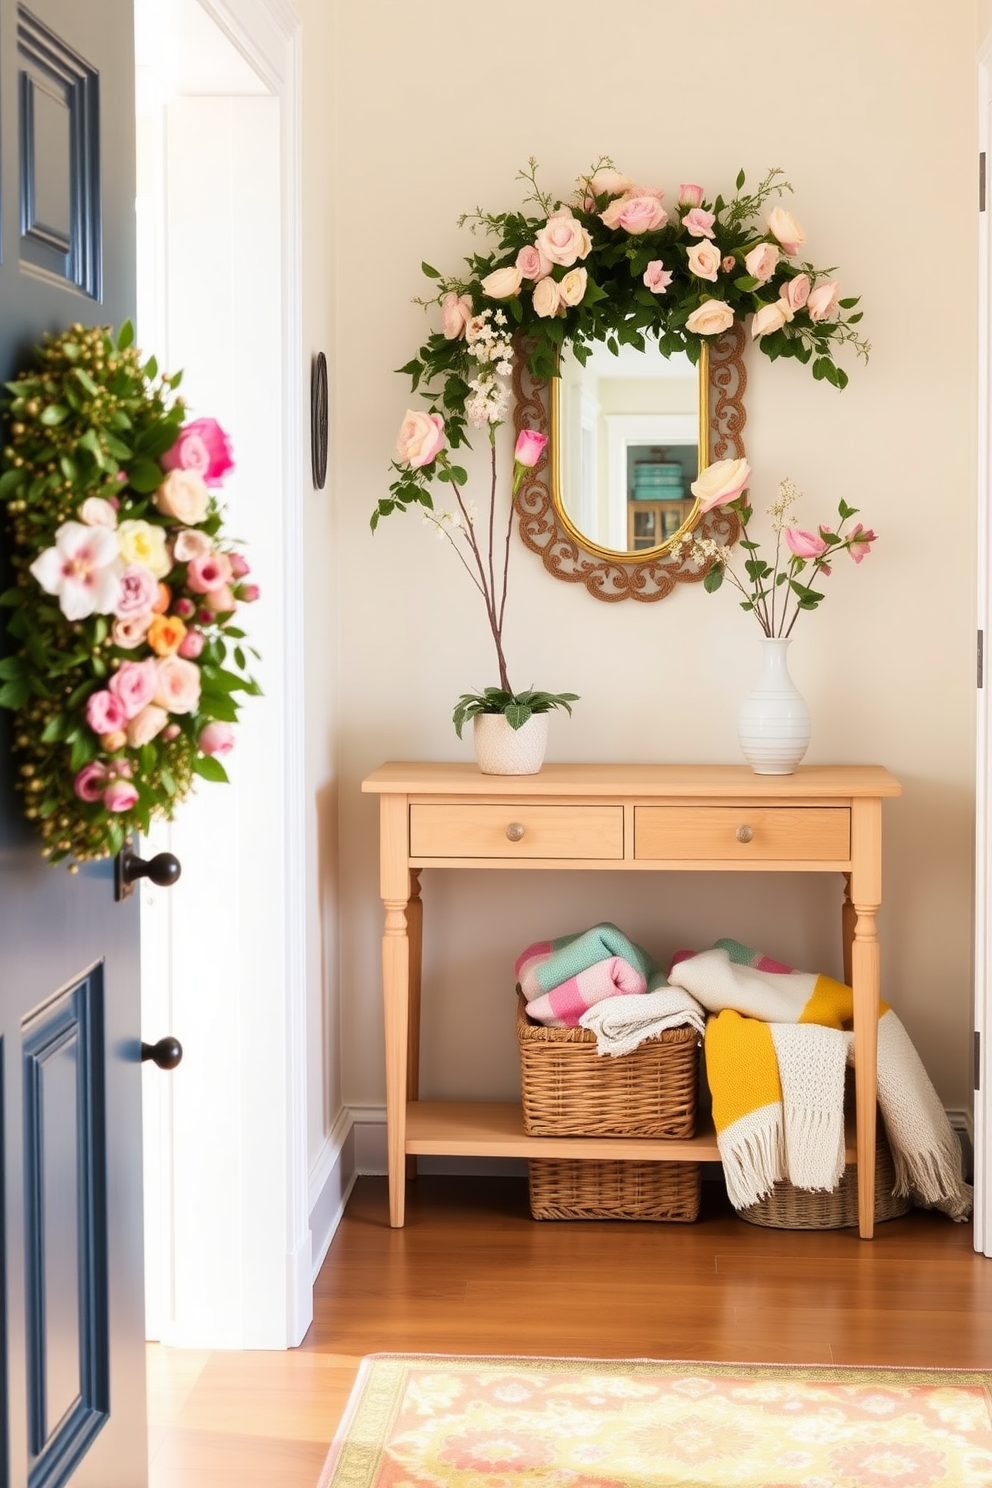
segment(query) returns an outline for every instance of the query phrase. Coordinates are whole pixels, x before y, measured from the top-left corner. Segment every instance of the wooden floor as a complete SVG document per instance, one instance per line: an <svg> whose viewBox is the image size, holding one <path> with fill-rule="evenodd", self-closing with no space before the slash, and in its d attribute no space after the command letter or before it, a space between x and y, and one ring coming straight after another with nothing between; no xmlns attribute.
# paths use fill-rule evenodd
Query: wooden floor
<svg viewBox="0 0 992 1488"><path fill-rule="evenodd" d="M610 1223L536 1223L529 1218L525 1180L427 1177L410 1186L406 1228L389 1230L385 1178L359 1179L316 1285L313 1324L301 1348L285 1353L192 1353L149 1346L150 1488L313 1488L363 1354L384 1351L881 1364L992 1369L992 1262L973 1253L971 1228L922 1211L878 1226L873 1242L861 1242L854 1231L782 1232L748 1226L733 1215L718 1184L705 1183L702 1219L687 1226Z"/></svg>

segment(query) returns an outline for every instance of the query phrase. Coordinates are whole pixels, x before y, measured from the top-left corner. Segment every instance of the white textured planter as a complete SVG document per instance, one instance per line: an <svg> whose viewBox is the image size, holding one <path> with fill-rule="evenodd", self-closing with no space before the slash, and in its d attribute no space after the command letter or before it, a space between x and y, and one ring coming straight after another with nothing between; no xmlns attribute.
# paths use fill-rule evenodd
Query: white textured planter
<svg viewBox="0 0 992 1488"><path fill-rule="evenodd" d="M738 716L738 738L743 754L755 773L781 775L793 773L803 757L810 741L811 723L808 707L789 675L787 664L787 653L791 640L783 638L762 638L762 669L755 687L742 704Z"/></svg>
<svg viewBox="0 0 992 1488"><path fill-rule="evenodd" d="M538 773L542 766L547 744L548 714L542 713L533 715L517 730L512 729L502 714L476 714L473 724L474 749L481 773L497 775L521 775Z"/></svg>

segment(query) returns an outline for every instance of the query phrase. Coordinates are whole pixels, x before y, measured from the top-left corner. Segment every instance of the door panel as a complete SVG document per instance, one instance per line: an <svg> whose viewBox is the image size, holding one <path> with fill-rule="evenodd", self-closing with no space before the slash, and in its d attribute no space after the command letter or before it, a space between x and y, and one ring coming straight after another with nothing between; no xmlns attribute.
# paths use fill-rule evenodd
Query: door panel
<svg viewBox="0 0 992 1488"><path fill-rule="evenodd" d="M0 1431L0 1484L16 1488L140 1488L147 1482L141 1216L138 900L114 901L112 864L85 864L76 875L45 863L12 788L10 715L0 714L0 1009L4 1189L5 1330L6 1388ZM118 325L134 307L134 109L133 24L130 0L0 0L0 381L20 370L43 333L74 323ZM9 572L9 553L0 550L0 566Z"/></svg>

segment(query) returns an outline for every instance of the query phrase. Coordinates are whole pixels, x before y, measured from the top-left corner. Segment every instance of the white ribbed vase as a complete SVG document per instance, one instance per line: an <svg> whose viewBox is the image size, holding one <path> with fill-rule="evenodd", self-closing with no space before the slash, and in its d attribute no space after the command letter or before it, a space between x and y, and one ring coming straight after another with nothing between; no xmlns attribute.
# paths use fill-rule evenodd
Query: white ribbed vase
<svg viewBox="0 0 992 1488"><path fill-rule="evenodd" d="M741 705L738 717L738 738L742 752L756 774L792 774L805 754L810 740L811 722L808 707L789 674L786 658L791 639L766 637L761 639L762 669L754 688Z"/></svg>
<svg viewBox="0 0 992 1488"><path fill-rule="evenodd" d="M548 713L534 714L517 730L512 729L503 714L475 714L473 725L474 748L481 773L497 775L522 775L539 773L547 747Z"/></svg>

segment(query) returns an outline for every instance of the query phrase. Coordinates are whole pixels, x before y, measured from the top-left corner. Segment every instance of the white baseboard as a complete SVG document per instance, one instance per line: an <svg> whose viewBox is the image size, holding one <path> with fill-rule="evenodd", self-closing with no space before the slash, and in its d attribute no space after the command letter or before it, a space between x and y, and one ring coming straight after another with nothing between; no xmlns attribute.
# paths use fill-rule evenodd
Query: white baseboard
<svg viewBox="0 0 992 1488"><path fill-rule="evenodd" d="M359 1169L355 1160L355 1125L352 1112L343 1108L325 1141L310 1174L308 1186L308 1208L311 1238L309 1288L315 1280L341 1218ZM385 1151L385 1123L383 1115L383 1151Z"/></svg>

